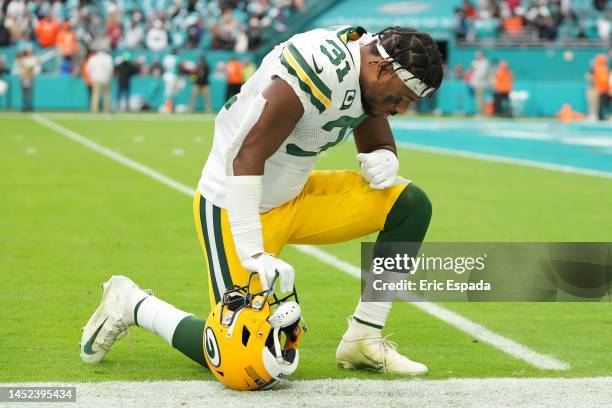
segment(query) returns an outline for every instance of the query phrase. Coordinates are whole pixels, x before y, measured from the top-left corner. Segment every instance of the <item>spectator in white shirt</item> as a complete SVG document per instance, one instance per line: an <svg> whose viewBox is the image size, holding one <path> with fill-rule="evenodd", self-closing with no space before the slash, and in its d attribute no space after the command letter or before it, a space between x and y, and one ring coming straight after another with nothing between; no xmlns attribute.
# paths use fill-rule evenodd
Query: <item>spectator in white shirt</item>
<svg viewBox="0 0 612 408"><path fill-rule="evenodd" d="M29 112L33 110L33 90L35 77L40 70L39 62L33 50L29 45L24 50L20 52L15 62L17 67L21 82L23 106L22 109L25 112Z"/></svg>
<svg viewBox="0 0 612 408"><path fill-rule="evenodd" d="M482 52L477 52L475 58L472 63L472 71L468 82L474 93L476 105L476 111L478 115L484 115L485 111L485 93L488 85L489 65L488 61Z"/></svg>
<svg viewBox="0 0 612 408"><path fill-rule="evenodd" d="M159 19L157 19L147 33L146 41L146 45L149 50L158 52L166 49L168 45L168 35L166 31L163 27L163 22Z"/></svg>
<svg viewBox="0 0 612 408"><path fill-rule="evenodd" d="M8 3L8 5L6 8L6 16L8 17L19 18L25 15L27 10L26 7L25 2L22 0L13 0Z"/></svg>
<svg viewBox="0 0 612 408"><path fill-rule="evenodd" d="M90 60L87 66L88 73L92 84L91 107L91 112L98 113L100 99L102 96L103 102L103 111L109 114L111 105L111 89L110 87L113 75L113 69L114 69L112 57L106 51L98 51Z"/></svg>
<svg viewBox="0 0 612 408"><path fill-rule="evenodd" d="M145 36L144 30L141 24L136 21L132 20L130 23L130 27L126 30L125 35L125 47L129 49L136 49L140 48Z"/></svg>

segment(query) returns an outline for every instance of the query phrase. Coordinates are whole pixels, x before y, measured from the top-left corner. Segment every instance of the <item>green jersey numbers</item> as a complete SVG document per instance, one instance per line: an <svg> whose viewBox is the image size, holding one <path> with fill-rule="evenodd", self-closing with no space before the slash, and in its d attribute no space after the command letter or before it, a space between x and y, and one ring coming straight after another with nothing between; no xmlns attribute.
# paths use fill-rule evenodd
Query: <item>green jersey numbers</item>
<svg viewBox="0 0 612 408"><path fill-rule="evenodd" d="M361 27L346 27L337 32L336 36L340 41L342 46L346 47L346 51L335 41L328 39L320 47L321 52L328 57L331 63L335 66L337 66L336 72L339 82L341 83L349 72L351 67L347 58L347 54L353 60L352 56L346 45L350 41L356 41L367 31ZM329 29L334 32L339 27L333 27Z"/></svg>
<svg viewBox="0 0 612 408"><path fill-rule="evenodd" d="M360 42L358 41L366 31L358 27L341 26L327 29L317 29L293 36L283 49L278 50L281 67L279 76L292 86L305 109L299 124L289 136L280 149L291 157L302 167L314 162L320 153L347 140L351 133L365 118L359 85Z"/></svg>
<svg viewBox="0 0 612 408"><path fill-rule="evenodd" d="M346 58L346 54L335 41L328 39L327 38L326 43L330 46L322 45L320 47L321 52L328 57L331 63L336 66L341 64L344 59Z"/></svg>
<svg viewBox="0 0 612 408"><path fill-rule="evenodd" d="M339 134L336 140L332 142L326 144L320 148L320 152L327 150L327 149L336 145L343 141L348 135L349 131L351 131L359 125L367 116L367 114L363 114L356 118L348 116L343 116L333 121L328 122L323 126L323 130L330 132L336 128L340 128Z"/></svg>
<svg viewBox="0 0 612 408"><path fill-rule="evenodd" d="M317 156L318 152L308 151L303 149L296 145L296 144L291 143L286 145L286 151L289 155L301 157L308 157Z"/></svg>
<svg viewBox="0 0 612 408"><path fill-rule="evenodd" d="M294 156L306 157L315 156L319 153L323 152L329 148L341 143L348 135L350 131L357 127L368 116L365 113L357 117L344 116L332 121L325 123L321 128L327 132L331 132L335 129L339 129L338 137L333 141L327 143L319 148L318 152L304 150L295 144L291 143L286 146L287 153Z"/></svg>
<svg viewBox="0 0 612 408"><path fill-rule="evenodd" d="M350 70L350 67L348 59L346 59L347 54L334 40L327 39L324 44L319 47L321 51L330 61L334 66L341 66L335 70L339 81L341 83Z"/></svg>
<svg viewBox="0 0 612 408"><path fill-rule="evenodd" d="M339 82L342 82L344 78L350 70L350 66L347 60L344 67L336 69L336 73L338 77Z"/></svg>

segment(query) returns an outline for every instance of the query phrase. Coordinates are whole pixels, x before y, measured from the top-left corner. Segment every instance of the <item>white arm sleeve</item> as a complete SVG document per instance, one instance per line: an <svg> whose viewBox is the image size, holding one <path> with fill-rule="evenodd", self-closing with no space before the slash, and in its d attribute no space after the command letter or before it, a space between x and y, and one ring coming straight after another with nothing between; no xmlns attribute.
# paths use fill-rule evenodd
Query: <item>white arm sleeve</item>
<svg viewBox="0 0 612 408"><path fill-rule="evenodd" d="M262 176L227 176L226 181L226 205L234 241L238 255L241 260L252 257L253 255L264 252L262 229L259 212L262 193Z"/></svg>

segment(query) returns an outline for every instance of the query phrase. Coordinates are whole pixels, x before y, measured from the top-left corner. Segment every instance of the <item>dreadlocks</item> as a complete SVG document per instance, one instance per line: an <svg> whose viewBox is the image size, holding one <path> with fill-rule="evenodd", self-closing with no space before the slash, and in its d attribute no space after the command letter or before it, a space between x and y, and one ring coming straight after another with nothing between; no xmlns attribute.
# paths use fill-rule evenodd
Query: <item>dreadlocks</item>
<svg viewBox="0 0 612 408"><path fill-rule="evenodd" d="M429 34L411 28L393 27L389 27L376 34L390 58L397 62L405 69L409 71L430 87L437 89L441 84L443 78L442 59L440 52L436 44ZM371 54L378 54L375 42L370 47Z"/></svg>

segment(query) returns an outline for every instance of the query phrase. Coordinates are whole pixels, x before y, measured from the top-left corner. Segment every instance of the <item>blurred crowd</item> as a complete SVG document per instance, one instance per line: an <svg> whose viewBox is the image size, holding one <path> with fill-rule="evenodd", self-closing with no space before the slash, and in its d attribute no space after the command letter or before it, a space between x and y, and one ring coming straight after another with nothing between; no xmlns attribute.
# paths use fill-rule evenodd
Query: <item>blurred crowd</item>
<svg viewBox="0 0 612 408"><path fill-rule="evenodd" d="M26 0L0 0L0 47L16 45L16 53L13 65L9 67L5 56L0 53L0 95L8 83L1 78L11 72L19 75L22 89L23 110L31 110L35 75L42 70L62 75L82 76L90 92L92 110L97 111L99 106L107 112L114 105L117 110L129 107L131 78L138 75L147 75L164 80L164 108L171 112L173 97L187 81L194 79L194 97L203 95L206 109L211 110L207 76L210 70L203 56L198 63L187 61L181 62L178 56L182 50L194 50L204 54L211 49L245 52L258 48L264 39L264 33L287 31L289 17L294 13L305 12L305 0ZM212 72L224 76L230 90L238 90L244 75L254 71L254 65L247 61L232 61L214 66ZM117 76L119 87L118 99L114 104L110 99L110 81ZM146 59L145 50L168 55ZM207 67L203 75L203 63ZM118 55L113 61L111 54Z"/></svg>
<svg viewBox="0 0 612 408"><path fill-rule="evenodd" d="M587 83L587 88L586 93L588 112L588 118L592 119L596 118L601 121L606 120L608 116L610 101L612 98L612 72L609 67L608 62L608 57L604 54L599 54L595 58L585 76Z"/></svg>
<svg viewBox="0 0 612 408"><path fill-rule="evenodd" d="M104 112L150 109L149 102L142 95L132 97L132 78L139 75L148 75L159 80L162 103L159 110L168 113L179 111L194 111L199 97L202 97L202 106L207 113L212 112L212 102L210 86L210 77L215 76L226 79L227 90L224 96L226 100L238 93L242 85L256 70L255 64L248 59L241 61L234 57L227 62L219 62L213 71L204 56L200 56L197 62L180 59L175 49L161 59L157 59L149 66L140 59L133 59L129 50L114 59L105 51L100 51L90 54L83 67L83 78L88 88L91 112L98 112L101 106ZM184 89L189 81L191 84L191 96L189 105L184 107L175 107L175 99L178 93ZM116 102L111 100L111 85L114 78L117 82Z"/></svg>
<svg viewBox="0 0 612 408"><path fill-rule="evenodd" d="M509 117L513 116L513 110L511 105L510 96L514 87L514 76L510 67L507 61L489 60L483 52L477 52L473 61L467 70L461 65L456 65L451 74L451 78L464 80L467 84L474 99L476 110L476 115L483 116L488 115L492 115ZM487 94L492 94L493 98L491 101L487 99Z"/></svg>
<svg viewBox="0 0 612 408"><path fill-rule="evenodd" d="M148 110L152 108L150 100L144 95L132 95L132 84L134 77L145 76L155 79L156 88L148 96L154 99L161 95L162 104L160 108L161 112L194 111L199 97L202 97L202 108L207 112L213 111L209 77L214 76L226 82L225 101L239 92L242 85L257 69L256 65L248 58L240 60L232 56L229 61L219 61L212 69L202 53L196 62L186 59L182 59L175 48L162 58L154 58L149 65L144 56L134 58L131 52L126 50L114 58L104 49L88 52L87 57L79 68L78 73L62 70L63 74L73 74L81 76L87 88L91 112L105 111ZM7 92L8 82L2 78L11 72L18 74L22 95L22 111L33 111L33 92L36 76L41 70L41 61L34 51L32 46L26 45L18 53L13 67L9 67L5 56L0 54L0 96ZM189 106L175 107L175 98L182 90L191 82L191 96ZM115 78L117 86L115 100L111 98L112 83Z"/></svg>
<svg viewBox="0 0 612 408"><path fill-rule="evenodd" d="M77 52L79 47L89 47L97 41L107 41L112 49L117 48L135 50L144 47L153 51L160 51L169 47L178 48L214 48L241 51L257 48L262 40L263 32L271 30L281 32L286 30L288 18L294 11L305 12L305 0L82 0L0 0L0 47L27 41L36 42L42 49L57 46L67 53Z"/></svg>
<svg viewBox="0 0 612 408"><path fill-rule="evenodd" d="M470 66L466 68L459 64L454 67L449 73L450 78L464 81L469 89L474 101L476 116L487 116L491 115L509 117L522 112L512 112L528 99L528 94L524 91L513 92L515 79L510 66L507 61L502 61L495 59L489 59L484 52L480 51L475 54ZM590 120L607 120L612 99L612 70L609 65L608 57L602 53L593 58L585 76L587 82L586 91L587 111L586 118Z"/></svg>
<svg viewBox="0 0 612 408"><path fill-rule="evenodd" d="M560 38L581 39L597 39L610 40L612 32L612 8L608 0L464 0L463 5L455 9L455 34L458 40L473 41L477 39L497 38L501 36L520 38L528 37L546 41Z"/></svg>

